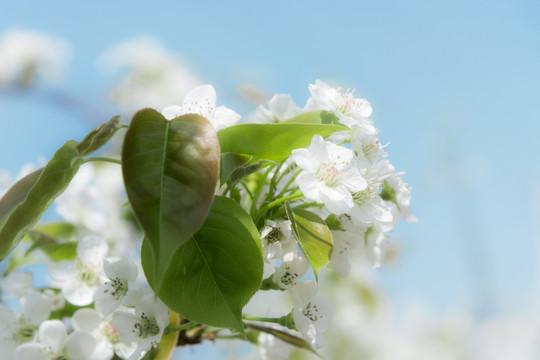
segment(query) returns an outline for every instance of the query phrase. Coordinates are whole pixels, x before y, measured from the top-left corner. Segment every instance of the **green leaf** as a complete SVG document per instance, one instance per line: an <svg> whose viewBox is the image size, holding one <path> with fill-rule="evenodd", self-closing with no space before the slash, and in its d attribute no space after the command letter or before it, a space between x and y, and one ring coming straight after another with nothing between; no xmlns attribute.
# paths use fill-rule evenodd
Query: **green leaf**
<svg viewBox="0 0 540 360"><path fill-rule="evenodd" d="M329 263L330 258L333 247L333 242L330 230L324 221L317 215L309 211L299 208L291 208L286 202L286 212L288 217L292 224L292 229L300 247L312 265L316 278L318 275L318 271Z"/></svg>
<svg viewBox="0 0 540 360"><path fill-rule="evenodd" d="M102 124L97 128L88 133L84 139L77 145L77 150L81 156L86 156L96 151L109 141L116 132L121 126L120 123L121 119L119 116L115 116L107 122Z"/></svg>
<svg viewBox="0 0 540 360"><path fill-rule="evenodd" d="M143 109L135 114L125 136L122 153L122 169L127 195L137 219L144 231L150 245L156 266L154 288L159 290L172 257L177 249L187 241L202 225L211 206L218 177L220 154L218 140L213 125L203 117L195 114L188 114L168 121L158 112L152 109Z"/></svg>
<svg viewBox="0 0 540 360"><path fill-rule="evenodd" d="M33 228L35 229L29 231L29 236L33 243L24 254L27 256L37 249L42 250L52 261L73 260L76 256L77 241L72 241L77 234L77 229L73 224L62 222L52 222Z"/></svg>
<svg viewBox="0 0 540 360"><path fill-rule="evenodd" d="M222 152L230 152L240 154L249 154L253 156L252 161L264 159L278 162L286 159L294 149L303 148L307 147L311 142L313 135L318 134L325 137L335 132L348 130L348 128L340 125L282 123L280 124L241 124L228 127L218 132L218 136Z"/></svg>
<svg viewBox="0 0 540 360"><path fill-rule="evenodd" d="M75 175L83 161L76 148L78 142L70 140L56 152L51 160L44 168L33 173L22 179L10 189L0 201L0 260L4 259L23 237L37 222L56 197L62 193Z"/></svg>
<svg viewBox="0 0 540 360"><path fill-rule="evenodd" d="M220 174L220 183L223 184L227 182L235 170L239 169L246 164L251 160L252 156L250 155L231 153L221 153Z"/></svg>
<svg viewBox="0 0 540 360"><path fill-rule="evenodd" d="M232 328L243 334L242 309L260 286L263 273L263 263L260 236L251 218L237 203L226 197L216 196L206 221L192 239L175 252L172 262L166 274L165 285L157 293L163 302L173 310L190 320L218 327ZM148 279L154 279L155 264L152 259L150 245L144 240L141 255L143 268ZM154 284L150 280L150 284L154 289Z"/></svg>
<svg viewBox="0 0 540 360"><path fill-rule="evenodd" d="M340 125L339 119L333 112L325 110L320 111L316 111L304 113L297 116L293 118L287 120L283 123L299 123L322 124L333 124ZM343 130L348 130L348 128L344 128Z"/></svg>

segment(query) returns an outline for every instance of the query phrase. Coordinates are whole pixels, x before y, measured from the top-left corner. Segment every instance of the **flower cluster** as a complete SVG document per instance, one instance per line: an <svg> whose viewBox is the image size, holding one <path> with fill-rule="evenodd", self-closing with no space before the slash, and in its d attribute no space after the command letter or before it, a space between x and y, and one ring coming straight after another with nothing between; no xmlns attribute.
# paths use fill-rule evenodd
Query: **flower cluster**
<svg viewBox="0 0 540 360"><path fill-rule="evenodd" d="M333 88L319 80L308 88L312 94L303 108L297 106L289 95L274 95L266 107L260 106L246 123L237 125L242 116L225 106L218 106L215 89L210 85L195 86L178 104L162 107L161 113L149 108L136 113L124 136L122 158L86 157L89 148L108 141L121 126L115 117L95 130L66 154L76 154L68 170L81 161L63 195L56 195L56 210L64 221L37 225L25 233L22 243L10 257L0 283L3 297L19 298L20 312L0 304L0 343L7 358L28 359L138 359L159 345L164 332L185 331L181 340L193 343L218 338L222 331L253 332L265 356L284 357L289 353L265 347L286 342L313 350L324 346L323 334L330 325L334 311L330 302L319 294L318 275L328 266L344 277L350 272L349 250L360 247L374 268L383 264L388 233L399 219L416 221L410 210L410 190L390 163L370 116L373 109L367 100L354 97L354 91ZM274 290L289 297L292 307L279 318L249 316L242 311L255 293ZM48 285L33 289L31 276L17 269L36 258L47 266ZM54 164L37 173L37 184L55 172L46 170ZM169 324L169 309L178 313L181 324ZM102 165L103 160L115 163Z"/></svg>
<svg viewBox="0 0 540 360"><path fill-rule="evenodd" d="M138 266L129 258L107 258L108 246L104 239L94 236L85 236L77 245L76 258L72 261L62 261L50 263L48 269L52 280L51 287L39 291L31 288L31 273L19 272L12 272L3 278L0 284L4 294L19 297L24 294L20 299L21 314L0 304L2 323L0 330L0 342L4 344L2 356L6 358L29 359L56 359L61 356L71 359L112 359L115 353L120 357L126 359L137 359L146 351L158 344L165 328L169 322L168 308L147 288L138 279ZM65 314L68 308L73 306L77 309L71 316L58 319L58 314Z"/></svg>

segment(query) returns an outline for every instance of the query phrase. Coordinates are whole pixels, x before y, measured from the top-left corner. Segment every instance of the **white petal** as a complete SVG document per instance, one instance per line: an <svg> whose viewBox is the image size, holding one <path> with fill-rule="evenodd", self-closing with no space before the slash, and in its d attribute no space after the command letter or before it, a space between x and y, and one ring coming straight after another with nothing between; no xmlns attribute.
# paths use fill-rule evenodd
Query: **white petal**
<svg viewBox="0 0 540 360"><path fill-rule="evenodd" d="M209 119L216 129L218 131L229 126L235 125L239 121L241 117L238 113L224 106L220 106L210 115Z"/></svg>
<svg viewBox="0 0 540 360"><path fill-rule="evenodd" d="M129 281L135 281L138 273L137 266L132 260L128 258L115 259L105 258L103 264L105 273L109 279L119 278L121 279L125 279Z"/></svg>
<svg viewBox="0 0 540 360"><path fill-rule="evenodd" d="M167 120L171 120L184 114L183 112L183 108L181 106L175 105L171 105L173 106L168 106L162 109L161 113Z"/></svg>
<svg viewBox="0 0 540 360"><path fill-rule="evenodd" d="M67 331L65 325L61 321L57 320L46 320L40 325L38 333L40 343L46 346L51 348L54 353L59 352L62 348L63 343L67 336Z"/></svg>
<svg viewBox="0 0 540 360"><path fill-rule="evenodd" d="M26 320L27 323L32 324L37 326L47 319L48 319L51 311L51 306L52 300L46 296L36 291L29 294L22 299L21 300L22 317Z"/></svg>
<svg viewBox="0 0 540 360"><path fill-rule="evenodd" d="M69 359L77 359L84 360L89 359L91 355L95 348L96 342L93 336L86 332L80 331L75 331L68 336L65 342L65 346L66 354Z"/></svg>
<svg viewBox="0 0 540 360"><path fill-rule="evenodd" d="M48 356L47 356L45 348L42 344L34 343L26 343L21 345L16 349L12 359L23 360L48 360ZM4 351L4 349L1 350Z"/></svg>
<svg viewBox="0 0 540 360"><path fill-rule="evenodd" d="M190 91L185 97L182 106L182 110L185 114L190 113L200 114L201 115L208 118L215 108L216 104L216 94L213 86L209 85L203 85L195 88Z"/></svg>
<svg viewBox="0 0 540 360"><path fill-rule="evenodd" d="M110 324L119 334L122 339L127 342L131 342L140 341L140 339L134 331L135 325L139 322L140 318L135 314L124 311L119 311L114 313Z"/></svg>
<svg viewBox="0 0 540 360"><path fill-rule="evenodd" d="M83 264L91 266L102 267L102 262L106 255L108 251L108 246L106 242L103 238L95 236L86 236L79 243L77 247L77 255L81 262Z"/></svg>
<svg viewBox="0 0 540 360"><path fill-rule="evenodd" d="M93 309L88 308L84 308L76 311L73 315L71 321L74 329L82 331L91 332L98 328L101 322L101 316Z"/></svg>
<svg viewBox="0 0 540 360"><path fill-rule="evenodd" d="M97 290L97 286L89 286L82 282L80 282L74 279L66 283L62 288L62 293L68 302L78 306L83 306L91 304L93 300L93 296L95 291Z"/></svg>
<svg viewBox="0 0 540 360"><path fill-rule="evenodd" d="M31 273L27 272L18 272L14 271L9 273L6 277L0 279L0 289L7 295L14 298L19 298L24 296L32 290L32 277Z"/></svg>

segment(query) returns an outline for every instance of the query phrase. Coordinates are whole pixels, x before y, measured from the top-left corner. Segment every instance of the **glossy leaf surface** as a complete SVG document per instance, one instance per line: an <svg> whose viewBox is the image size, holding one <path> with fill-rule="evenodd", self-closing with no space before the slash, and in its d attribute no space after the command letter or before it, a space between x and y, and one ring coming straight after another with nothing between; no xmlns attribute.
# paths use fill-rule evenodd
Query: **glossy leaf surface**
<svg viewBox="0 0 540 360"><path fill-rule="evenodd" d="M313 267L316 277L319 270L328 264L330 259L333 243L331 232L326 223L318 215L306 210L298 208L291 208L287 203L286 208L287 215L292 224L293 232L297 240L300 247Z"/></svg>
<svg viewBox="0 0 540 360"><path fill-rule="evenodd" d="M228 127L218 132L219 141L222 152L230 152L240 154L248 154L253 155L252 161L264 159L278 162L284 160L291 155L292 150L309 146L313 135L318 134L325 137L335 132L349 130L346 127L339 125L313 124L305 123L284 123L280 124L241 124Z"/></svg>
<svg viewBox="0 0 540 360"><path fill-rule="evenodd" d="M122 153L122 169L127 195L137 219L143 229L151 247L156 269L154 282L155 290L160 288L164 276L173 255L180 246L187 242L203 223L211 206L218 177L220 155L219 146L215 130L212 124L202 116L189 114L167 121L160 113L152 109L144 109L135 114L125 136Z"/></svg>
<svg viewBox="0 0 540 360"><path fill-rule="evenodd" d="M206 221L192 239L176 251L165 278L166 285L159 290L158 294L162 301L172 309L190 320L214 326L236 329L243 334L242 309L259 288L262 280L263 261L259 234L249 215L234 201L226 197L216 196ZM142 255L143 268L148 279L152 279L155 270L149 243L145 240L143 244Z"/></svg>

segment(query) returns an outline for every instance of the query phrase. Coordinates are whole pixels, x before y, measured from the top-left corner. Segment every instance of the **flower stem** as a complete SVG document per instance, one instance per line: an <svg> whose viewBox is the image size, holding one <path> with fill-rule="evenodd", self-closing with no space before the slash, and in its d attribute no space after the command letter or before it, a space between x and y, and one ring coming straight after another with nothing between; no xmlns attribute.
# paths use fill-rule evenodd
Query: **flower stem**
<svg viewBox="0 0 540 360"><path fill-rule="evenodd" d="M121 160L117 159L110 158L106 157L87 157L89 158L85 158L83 163L91 162L96 161L101 161L113 163L121 165Z"/></svg>
<svg viewBox="0 0 540 360"><path fill-rule="evenodd" d="M166 335L172 332L186 330L199 326L201 324L199 324L195 322L190 322L176 326L167 326L164 331L164 335Z"/></svg>
<svg viewBox="0 0 540 360"><path fill-rule="evenodd" d="M266 209L269 209L275 206L290 200L294 200L303 197L303 194L300 192L296 192L296 193L280 198L270 203L265 206Z"/></svg>

